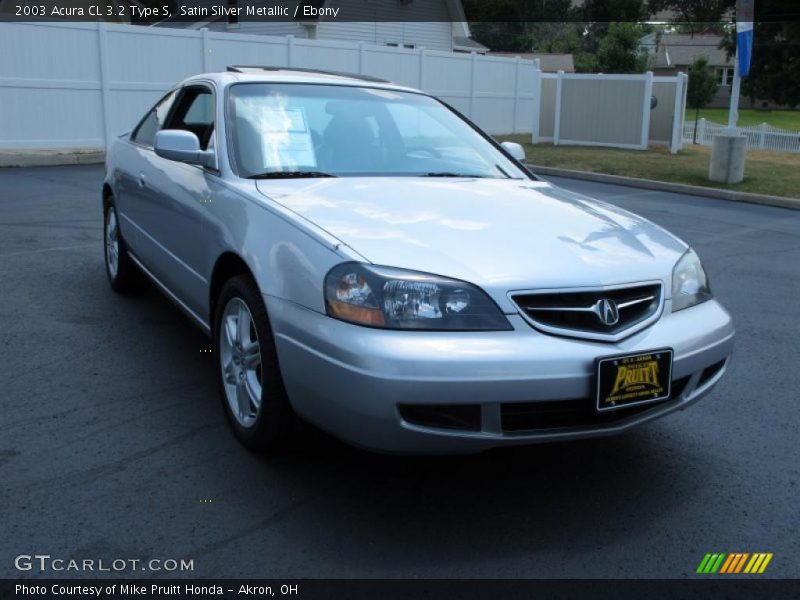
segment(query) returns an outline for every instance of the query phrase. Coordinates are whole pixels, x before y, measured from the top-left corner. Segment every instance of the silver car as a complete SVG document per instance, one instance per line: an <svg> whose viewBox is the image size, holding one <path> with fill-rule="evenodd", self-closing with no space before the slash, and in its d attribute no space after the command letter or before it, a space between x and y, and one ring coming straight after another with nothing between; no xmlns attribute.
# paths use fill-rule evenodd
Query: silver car
<svg viewBox="0 0 800 600"><path fill-rule="evenodd" d="M109 149L103 192L107 275L114 291L130 291L144 274L212 338L221 396L234 433L249 448L269 448L287 440L297 416L353 444L374 450L403 453L475 452L492 447L616 434L687 406L709 393L725 372L735 336L730 316L713 297L700 259L684 242L642 217L539 180L525 168L523 148L513 143L498 144L445 103L421 92L366 77L263 67L230 67L227 72L192 76L167 93L130 133L120 136Z"/></svg>

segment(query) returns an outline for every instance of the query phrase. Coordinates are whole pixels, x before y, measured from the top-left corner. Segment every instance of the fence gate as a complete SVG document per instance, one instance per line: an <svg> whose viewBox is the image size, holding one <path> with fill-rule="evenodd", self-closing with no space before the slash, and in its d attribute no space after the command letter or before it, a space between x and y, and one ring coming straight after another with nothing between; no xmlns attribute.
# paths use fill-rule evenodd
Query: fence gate
<svg viewBox="0 0 800 600"><path fill-rule="evenodd" d="M645 150L650 144L668 145L674 154L681 148L685 106L686 74L658 78L650 72L637 75L611 74L568 74L560 70L557 74L541 73L538 113L538 118L534 126L533 143L550 141L555 144L602 146Z"/></svg>

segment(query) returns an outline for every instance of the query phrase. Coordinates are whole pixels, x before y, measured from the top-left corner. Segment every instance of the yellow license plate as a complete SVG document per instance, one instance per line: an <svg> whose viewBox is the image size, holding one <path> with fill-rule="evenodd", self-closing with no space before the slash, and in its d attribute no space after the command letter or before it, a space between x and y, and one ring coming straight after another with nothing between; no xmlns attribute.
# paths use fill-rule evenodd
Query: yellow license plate
<svg viewBox="0 0 800 600"><path fill-rule="evenodd" d="M596 360L596 407L598 411L606 411L664 400L670 397L673 353L672 349L661 349L644 353L606 357Z"/></svg>

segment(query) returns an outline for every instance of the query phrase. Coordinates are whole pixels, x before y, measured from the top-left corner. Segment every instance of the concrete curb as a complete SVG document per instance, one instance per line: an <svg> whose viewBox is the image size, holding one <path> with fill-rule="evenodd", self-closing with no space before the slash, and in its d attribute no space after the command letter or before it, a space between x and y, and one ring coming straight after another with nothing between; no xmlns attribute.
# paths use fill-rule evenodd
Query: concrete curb
<svg viewBox="0 0 800 600"><path fill-rule="evenodd" d="M13 151L0 151L0 167L25 167L93 164L105 162L105 150L87 148L74 151L45 150Z"/></svg>
<svg viewBox="0 0 800 600"><path fill-rule="evenodd" d="M527 165L534 173L549 176L561 177L661 191L740 202L751 203L791 209L800 210L800 199L749 193L723 189L635 178L597 173L534 165Z"/></svg>

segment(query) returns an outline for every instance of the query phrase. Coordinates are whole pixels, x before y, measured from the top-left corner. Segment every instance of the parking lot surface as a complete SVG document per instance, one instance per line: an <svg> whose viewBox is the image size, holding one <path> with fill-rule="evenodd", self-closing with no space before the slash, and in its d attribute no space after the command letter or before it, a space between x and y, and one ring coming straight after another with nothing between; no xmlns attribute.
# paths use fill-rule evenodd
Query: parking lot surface
<svg viewBox="0 0 800 600"><path fill-rule="evenodd" d="M694 246L706 264L715 293L733 315L739 333L730 371L710 398L621 437L492 451L478 456L440 458L379 456L356 450L306 426L293 446L277 455L256 455L242 448L229 433L216 388L208 339L152 288L135 297L120 297L110 291L103 270L100 199L102 166L0 169L0 354L3 375L0 410L0 577L32 576L14 569L14 556L37 553L66 558L192 559L197 577L680 577L692 575L706 552L773 552L766 577L800 577L800 468L798 436L800 429L800 212L570 180L556 180L559 185L629 208L670 229ZM51 576L89 576L93 573L47 573ZM162 571L126 575L167 577Z"/></svg>

